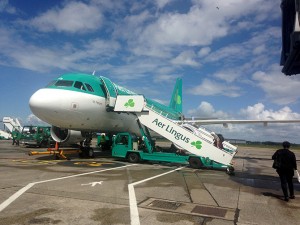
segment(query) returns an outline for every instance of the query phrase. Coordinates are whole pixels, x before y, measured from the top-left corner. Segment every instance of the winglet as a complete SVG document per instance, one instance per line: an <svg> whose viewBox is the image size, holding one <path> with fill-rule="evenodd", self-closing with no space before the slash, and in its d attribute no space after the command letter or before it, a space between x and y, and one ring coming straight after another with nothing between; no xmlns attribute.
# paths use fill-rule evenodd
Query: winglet
<svg viewBox="0 0 300 225"><path fill-rule="evenodd" d="M169 105L169 107L177 111L182 113L182 79L178 78L177 78L176 82L172 95Z"/></svg>

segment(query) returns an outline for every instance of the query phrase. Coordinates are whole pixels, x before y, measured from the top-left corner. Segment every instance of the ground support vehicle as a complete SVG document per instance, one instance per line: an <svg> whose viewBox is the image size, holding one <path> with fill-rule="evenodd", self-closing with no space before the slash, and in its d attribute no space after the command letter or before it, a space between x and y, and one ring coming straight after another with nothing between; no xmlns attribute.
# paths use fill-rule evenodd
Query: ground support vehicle
<svg viewBox="0 0 300 225"><path fill-rule="evenodd" d="M136 116L136 121L139 127L140 132L134 134L142 138L146 149L134 146L135 140L128 146L123 146L123 154L121 154L122 146L120 150L116 149L119 144L118 139L114 138L114 143L112 148L113 156L126 157L130 160L136 161L137 160L142 159L146 160L147 158L152 160L157 158L158 161L165 161L172 162L179 161L184 162L188 161L193 167L200 167L205 165L210 168L222 168L226 169L228 173L233 173L233 167L232 160L237 151L237 147L226 141L222 141L221 145L216 145L215 138L212 133L201 128L177 119L175 120L170 119L167 114L157 108L149 102L141 95L134 95L122 96L117 95L113 109L110 109L111 112L122 113L130 113ZM157 148L151 138L150 132L154 132L170 141L178 149L172 154L161 154L159 148ZM131 150L137 151L136 154L129 154ZM183 157L182 152L189 156ZM134 156L138 156L137 159L133 159ZM219 137L219 142L221 141Z"/></svg>
<svg viewBox="0 0 300 225"><path fill-rule="evenodd" d="M47 151L32 151L28 152L29 157L30 156L37 155L53 155L54 157L54 159L65 159L69 160L70 158L66 156L69 154L73 154L78 153L76 154L80 154L83 152L79 149L63 149L59 148L59 144L57 141L54 148L48 148Z"/></svg>
<svg viewBox="0 0 300 225"><path fill-rule="evenodd" d="M21 133L18 138L20 143L26 145L26 146L45 147L50 147L50 146L55 144L55 143L51 136L50 131L51 127L47 126L35 126L29 125L31 126L24 126Z"/></svg>
<svg viewBox="0 0 300 225"><path fill-rule="evenodd" d="M80 145L74 144L67 146L70 148L59 148L61 147L59 142L55 142L54 148L50 147L45 151L31 151L28 153L30 156L35 155L53 155L55 159L65 159L69 160L70 158L66 155L78 153L80 157L94 158L94 151L92 147L91 146L91 142L92 138L91 137L87 137L84 141L80 142Z"/></svg>
<svg viewBox="0 0 300 225"><path fill-rule="evenodd" d="M224 169L224 165L219 163L215 162L207 157L203 157L195 155L183 150L178 149L173 145L170 146L170 148L164 148L158 147L153 145L153 141L149 141L147 136L143 135L142 137L143 141L138 139L136 136L127 132L122 133L118 133L113 139L112 152L112 156L126 159L132 163L137 163L141 161L148 161L167 162L172 163L187 164L191 167L197 169L201 168ZM233 174L234 170L233 167L229 167L225 166L228 174Z"/></svg>

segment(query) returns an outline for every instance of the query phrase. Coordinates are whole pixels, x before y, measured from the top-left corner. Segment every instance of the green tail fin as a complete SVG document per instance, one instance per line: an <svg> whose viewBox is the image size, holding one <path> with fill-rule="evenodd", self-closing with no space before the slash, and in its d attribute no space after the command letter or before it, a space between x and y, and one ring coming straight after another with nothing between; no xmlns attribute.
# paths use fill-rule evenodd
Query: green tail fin
<svg viewBox="0 0 300 225"><path fill-rule="evenodd" d="M178 78L177 78L176 82L172 95L169 105L169 107L177 111L182 113L182 79Z"/></svg>

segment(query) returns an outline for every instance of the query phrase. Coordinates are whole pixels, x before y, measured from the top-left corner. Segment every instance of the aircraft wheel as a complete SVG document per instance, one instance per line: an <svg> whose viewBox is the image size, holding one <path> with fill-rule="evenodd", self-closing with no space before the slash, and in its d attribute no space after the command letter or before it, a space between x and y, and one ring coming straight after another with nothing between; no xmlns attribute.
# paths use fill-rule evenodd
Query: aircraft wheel
<svg viewBox="0 0 300 225"><path fill-rule="evenodd" d="M94 152L93 148L89 148L88 152L88 156L91 158L95 157L94 156Z"/></svg>
<svg viewBox="0 0 300 225"><path fill-rule="evenodd" d="M234 175L235 174L234 171L234 167L230 166L229 165L226 169L226 173L229 175Z"/></svg>
<svg viewBox="0 0 300 225"><path fill-rule="evenodd" d="M128 161L131 163L135 163L139 162L140 158L140 156L138 154L134 153L129 153L127 159L128 157Z"/></svg>
<svg viewBox="0 0 300 225"><path fill-rule="evenodd" d="M203 166L202 162L199 158L193 157L192 156L189 160L189 164L191 168L198 169L202 167Z"/></svg>
<svg viewBox="0 0 300 225"><path fill-rule="evenodd" d="M47 147L48 146L48 142L44 140L42 141L41 141L40 145L37 147Z"/></svg>

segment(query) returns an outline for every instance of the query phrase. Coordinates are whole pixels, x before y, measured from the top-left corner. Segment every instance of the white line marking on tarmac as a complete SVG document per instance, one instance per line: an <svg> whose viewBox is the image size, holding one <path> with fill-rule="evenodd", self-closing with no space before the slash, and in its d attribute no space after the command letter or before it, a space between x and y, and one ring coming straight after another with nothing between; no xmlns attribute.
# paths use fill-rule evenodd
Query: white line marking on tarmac
<svg viewBox="0 0 300 225"><path fill-rule="evenodd" d="M167 172L139 181L132 183L128 185L129 197L130 215L131 221L131 225L140 225L139 213L138 210L134 186L150 180L163 176L181 169L185 167L181 167L174 170Z"/></svg>
<svg viewBox="0 0 300 225"><path fill-rule="evenodd" d="M5 201L0 205L0 212L4 209L19 197L25 192L33 186L34 186L35 183L29 183L29 184L21 189L11 196Z"/></svg>
<svg viewBox="0 0 300 225"><path fill-rule="evenodd" d="M101 181L97 182L92 182L85 184L81 184L81 186L89 186L93 187L97 185L98 184L102 185L102 182L104 181Z"/></svg>
<svg viewBox="0 0 300 225"><path fill-rule="evenodd" d="M92 174L97 173L123 168L136 165L137 164L132 164L130 165L129 165L118 167L101 170L90 172L79 174L68 176L57 178L41 181L30 183L21 189L11 196L5 201L0 205L0 212L2 211L13 202L18 198L24 193L36 184L39 184L54 181L66 179L76 177Z"/></svg>

